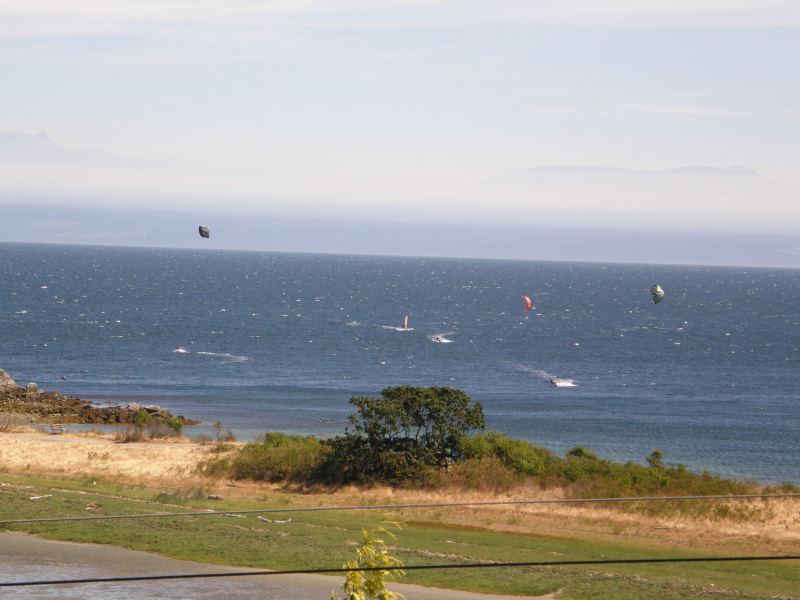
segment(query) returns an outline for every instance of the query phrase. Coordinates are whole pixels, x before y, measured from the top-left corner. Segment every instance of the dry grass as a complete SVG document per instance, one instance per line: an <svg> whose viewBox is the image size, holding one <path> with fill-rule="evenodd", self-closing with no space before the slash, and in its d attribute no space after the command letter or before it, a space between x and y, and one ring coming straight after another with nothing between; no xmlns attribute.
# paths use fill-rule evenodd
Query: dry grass
<svg viewBox="0 0 800 600"><path fill-rule="evenodd" d="M484 528L525 534L534 532L557 536L617 539L621 538L683 546L734 548L742 551L765 550L790 553L800 553L800 499L789 499L717 503L735 510L745 510L753 517L749 519L703 518L690 514L661 516L621 511L597 505L542 505L474 507L405 511L401 518ZM341 504L404 504L490 501L494 500L557 499L565 497L565 490L522 486L502 493L461 490L455 498L452 490L421 491L378 487L370 489L351 487L325 493L324 503Z"/></svg>
<svg viewBox="0 0 800 600"><path fill-rule="evenodd" d="M114 433L113 438L114 442L119 443L127 443L140 442L146 439L142 430L131 426L129 426L118 430Z"/></svg>
<svg viewBox="0 0 800 600"><path fill-rule="evenodd" d="M5 433L14 432L31 431L31 426L30 425L31 421L29 416L15 413L0 413L0 431Z"/></svg>
<svg viewBox="0 0 800 600"><path fill-rule="evenodd" d="M92 438L106 438L113 439L113 434L109 432L102 429L96 428L75 432L74 435L81 437Z"/></svg>
<svg viewBox="0 0 800 600"><path fill-rule="evenodd" d="M383 485L367 489L355 486L290 490L281 485L245 481L232 482L199 476L196 469L197 464L213 455L214 443L197 443L181 438L126 444L115 443L109 435L68 433L58 436L36 433L0 433L0 464L4 472L74 478L89 477L168 490L195 489L214 490L227 498L256 501L261 504L336 505L435 503L565 497L565 491L557 488L543 490L537 486L519 486L505 491L440 489L436 490L396 489ZM596 505L536 505L521 507L508 506L398 511L397 519L478 527L525 534L534 532L560 536L637 540L687 546L733 548L751 551L761 549L777 552L800 553L800 500L762 500L719 504L730 508L710 515L671 514L663 515L624 511ZM748 518L739 518L724 513L743 510Z"/></svg>
<svg viewBox="0 0 800 600"><path fill-rule="evenodd" d="M182 481L196 478L193 474L194 468L208 453L208 448L182 439L174 439L142 442L138 444L117 444L109 436L99 437L68 433L59 436L37 433L0 433L0 461L7 472L76 477L90 476L129 483L148 483L162 485L178 485Z"/></svg>

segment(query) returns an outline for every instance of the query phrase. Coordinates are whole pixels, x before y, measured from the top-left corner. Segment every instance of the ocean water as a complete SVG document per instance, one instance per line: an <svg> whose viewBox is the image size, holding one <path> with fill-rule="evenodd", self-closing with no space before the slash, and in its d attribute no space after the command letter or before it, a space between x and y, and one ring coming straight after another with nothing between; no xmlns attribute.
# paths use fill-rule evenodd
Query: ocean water
<svg viewBox="0 0 800 600"><path fill-rule="evenodd" d="M615 460L641 461L656 447L663 451L667 461L714 473L769 482L800 480L800 270L413 258L0 244L0 365L17 379L96 401L156 403L208 423L219 420L244 440L270 429L330 436L344 430L352 395L376 394L389 385L445 385L461 388L483 404L489 428L539 443L561 452L579 443ZM665 288L666 300L654 306L648 288L657 281ZM521 293L531 296L536 308L524 314ZM547 382L552 375L567 384L557 389ZM408 313L411 331L397 331ZM434 343L436 335L451 343Z"/></svg>

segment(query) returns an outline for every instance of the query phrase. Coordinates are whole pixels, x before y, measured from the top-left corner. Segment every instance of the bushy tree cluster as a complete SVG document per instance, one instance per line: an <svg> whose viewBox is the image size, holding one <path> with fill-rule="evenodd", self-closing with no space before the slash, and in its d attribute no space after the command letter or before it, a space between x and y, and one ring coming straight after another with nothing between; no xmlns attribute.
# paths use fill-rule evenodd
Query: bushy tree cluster
<svg viewBox="0 0 800 600"><path fill-rule="evenodd" d="M350 402L357 410L350 418L350 424L345 434L328 441L331 451L322 471L326 479L345 482L400 481L420 477L427 468L445 465L460 458L463 439L472 431L484 429L485 422L482 406L473 402L465 392L453 388L400 386L383 389L380 397L353 397Z"/></svg>

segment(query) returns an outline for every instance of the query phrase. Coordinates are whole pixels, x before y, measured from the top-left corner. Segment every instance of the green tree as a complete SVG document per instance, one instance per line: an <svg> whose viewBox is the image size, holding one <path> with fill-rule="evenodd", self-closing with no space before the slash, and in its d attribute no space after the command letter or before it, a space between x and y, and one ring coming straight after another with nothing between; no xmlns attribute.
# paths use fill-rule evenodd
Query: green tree
<svg viewBox="0 0 800 600"><path fill-rule="evenodd" d="M331 449L319 471L321 479L331 482L359 482L421 480L431 467L461 458L462 441L471 430L483 430L485 422L481 404L472 402L464 391L443 387L422 387L402 386L383 389L380 397L354 397L350 401L357 411L349 417L350 425L344 435L329 440L327 444Z"/></svg>
<svg viewBox="0 0 800 600"><path fill-rule="evenodd" d="M663 453L659 449L655 449L647 458L647 461L650 466L657 469L664 469L663 457Z"/></svg>
<svg viewBox="0 0 800 600"><path fill-rule="evenodd" d="M350 422L356 434L364 436L371 444L384 445L388 442L407 442L411 440L417 445L433 454L437 459L458 458L462 439L472 430L482 430L486 425L481 403L473 404L469 396L461 390L445 387L428 387L400 386L383 389L380 398L368 397L353 397L350 402L357 408L357 413L350 416Z"/></svg>

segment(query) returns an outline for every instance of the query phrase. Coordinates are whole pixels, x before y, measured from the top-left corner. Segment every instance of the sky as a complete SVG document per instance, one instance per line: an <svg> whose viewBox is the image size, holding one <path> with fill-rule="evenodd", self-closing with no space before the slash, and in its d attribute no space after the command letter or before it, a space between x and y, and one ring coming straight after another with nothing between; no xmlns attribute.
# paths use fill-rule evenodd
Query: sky
<svg viewBox="0 0 800 600"><path fill-rule="evenodd" d="M556 226L578 231L590 228L790 236L800 224L800 79L796 75L800 44L800 2L785 0L494 0L490 2L471 0L0 0L0 132L47 136L39 151L20 153L20 137L0 135L0 203L139 211L203 211L210 215L247 215L460 226ZM45 151L50 144L65 152Z"/></svg>

